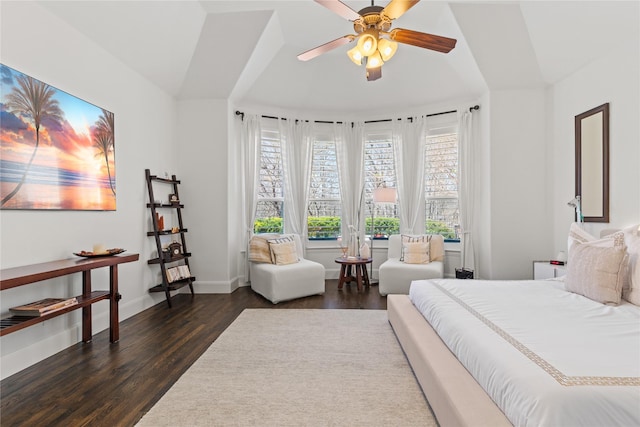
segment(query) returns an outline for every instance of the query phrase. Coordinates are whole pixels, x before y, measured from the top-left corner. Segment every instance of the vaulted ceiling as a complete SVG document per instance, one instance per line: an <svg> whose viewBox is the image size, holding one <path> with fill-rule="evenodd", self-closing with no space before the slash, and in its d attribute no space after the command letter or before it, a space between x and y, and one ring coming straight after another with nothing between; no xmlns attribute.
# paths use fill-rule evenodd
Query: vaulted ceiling
<svg viewBox="0 0 640 427"><path fill-rule="evenodd" d="M437 104L456 99L474 99L489 89L538 88L557 82L622 44L640 40L638 1L458 1L444 2L423 0L394 22L392 28L403 28L455 38L458 44L448 55L401 44L395 56L383 66L381 80L366 82L364 67L355 66L345 55L351 45L344 46L306 62L297 61L297 54L354 31L351 23L311 0L269 1L213 1L209 0L155 1L66 1L42 0L40 4L163 90L179 99L207 98L232 99L240 105L255 105L297 111L382 111ZM369 6L372 2L343 0L355 11ZM384 6L389 2L376 0L377 5Z"/></svg>

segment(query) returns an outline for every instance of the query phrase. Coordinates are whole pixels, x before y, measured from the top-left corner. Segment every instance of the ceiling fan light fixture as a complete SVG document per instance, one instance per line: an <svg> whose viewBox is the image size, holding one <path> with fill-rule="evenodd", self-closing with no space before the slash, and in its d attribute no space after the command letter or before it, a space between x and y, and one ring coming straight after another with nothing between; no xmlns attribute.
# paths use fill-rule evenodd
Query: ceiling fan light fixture
<svg viewBox="0 0 640 427"><path fill-rule="evenodd" d="M357 12L340 0L314 0L318 3L353 23L354 34L349 34L297 55L299 60L306 61L345 44L352 42L357 38L356 46L347 52L350 60L359 66L365 64L367 81L380 79L382 65L393 57L398 47L398 43L406 44L443 53L448 53L455 47L457 40L452 38L399 28L391 30L392 22L417 4L421 0L390 0L386 7L374 6L374 0L371 0L371 6L366 7Z"/></svg>
<svg viewBox="0 0 640 427"><path fill-rule="evenodd" d="M363 56L369 56L375 53L378 47L378 39L377 34L374 34L374 31L369 30L361 34L357 43L357 47L360 51Z"/></svg>
<svg viewBox="0 0 640 427"><path fill-rule="evenodd" d="M381 56L383 61L387 61L393 57L397 50L398 45L396 42L382 38L378 39L378 50Z"/></svg>
<svg viewBox="0 0 640 427"><path fill-rule="evenodd" d="M376 51L375 53L367 57L367 61L366 66L367 69L378 68L382 66L383 65L383 61L379 51Z"/></svg>
<svg viewBox="0 0 640 427"><path fill-rule="evenodd" d="M362 65L363 57L362 53L360 51L357 46L347 52L348 57L357 65L360 66Z"/></svg>

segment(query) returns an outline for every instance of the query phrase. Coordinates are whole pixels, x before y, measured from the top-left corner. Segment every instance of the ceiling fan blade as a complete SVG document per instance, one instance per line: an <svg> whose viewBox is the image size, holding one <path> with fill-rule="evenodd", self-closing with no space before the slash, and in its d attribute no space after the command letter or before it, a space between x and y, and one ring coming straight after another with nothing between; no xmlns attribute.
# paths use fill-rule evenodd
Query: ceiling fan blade
<svg viewBox="0 0 640 427"><path fill-rule="evenodd" d="M388 17L393 20L399 17L420 1L421 0L393 0L383 9L383 13Z"/></svg>
<svg viewBox="0 0 640 427"><path fill-rule="evenodd" d="M362 17L355 11L341 1L339 0L315 0L315 1L333 12L346 19L350 21L354 21Z"/></svg>
<svg viewBox="0 0 640 427"><path fill-rule="evenodd" d="M393 30L389 33L389 37L393 40L400 43L408 44L423 48L446 53L450 52L455 47L457 40L450 38L409 30L399 28Z"/></svg>
<svg viewBox="0 0 640 427"><path fill-rule="evenodd" d="M355 39L355 36L351 35L346 35L342 37L329 42L304 52L298 55L297 58L302 61L307 61L316 57L322 54L332 50L338 47L349 43Z"/></svg>

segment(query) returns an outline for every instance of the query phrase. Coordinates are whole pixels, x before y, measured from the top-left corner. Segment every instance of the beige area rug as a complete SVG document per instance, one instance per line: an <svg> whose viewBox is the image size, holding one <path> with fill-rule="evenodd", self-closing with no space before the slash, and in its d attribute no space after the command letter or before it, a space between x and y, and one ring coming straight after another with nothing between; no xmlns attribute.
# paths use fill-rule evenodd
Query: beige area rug
<svg viewBox="0 0 640 427"><path fill-rule="evenodd" d="M388 322L385 310L270 309L246 309L239 316L139 422L138 426L425 426L437 426L436 421Z"/></svg>

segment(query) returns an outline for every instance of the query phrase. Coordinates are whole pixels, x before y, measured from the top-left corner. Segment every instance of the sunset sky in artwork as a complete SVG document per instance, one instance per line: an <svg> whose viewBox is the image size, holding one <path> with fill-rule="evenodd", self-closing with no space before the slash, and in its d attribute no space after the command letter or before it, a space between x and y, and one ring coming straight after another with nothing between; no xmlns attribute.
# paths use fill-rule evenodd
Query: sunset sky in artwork
<svg viewBox="0 0 640 427"><path fill-rule="evenodd" d="M72 187L77 186L85 186L91 182L100 187L109 187L109 174L115 184L115 164L113 153L109 154L109 172L105 159L96 146L94 139L96 124L103 113L103 109L51 86L55 92L53 99L57 100L59 107L63 112L63 120L57 121L43 116L40 128L40 142L32 164L32 169L39 166L57 169L58 173L50 172L51 180L48 184L45 176L40 184L60 185L55 182L56 174L83 178L66 181L65 185ZM36 136L34 120L22 112L10 110L7 105L7 97L18 85L16 78L23 74L0 63L0 76L2 87L0 102L0 156L4 169L2 176L3 191L10 186L8 161L26 165L34 151Z"/></svg>

